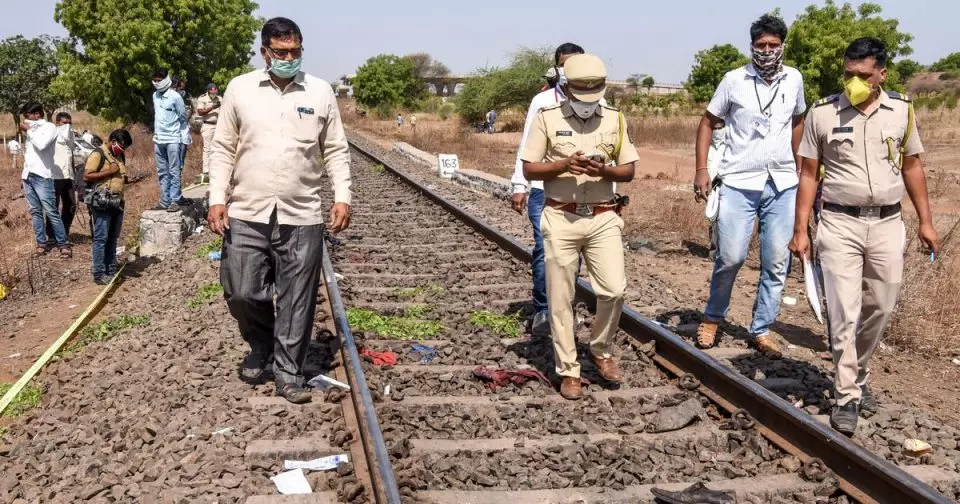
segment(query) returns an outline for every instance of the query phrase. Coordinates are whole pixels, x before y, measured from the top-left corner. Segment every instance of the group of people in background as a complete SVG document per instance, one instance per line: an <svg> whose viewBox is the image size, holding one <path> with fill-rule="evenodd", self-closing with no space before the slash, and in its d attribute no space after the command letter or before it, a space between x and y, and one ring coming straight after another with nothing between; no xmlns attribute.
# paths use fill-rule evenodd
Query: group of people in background
<svg viewBox="0 0 960 504"><path fill-rule="evenodd" d="M746 259L757 225L760 251L760 276L748 334L751 345L770 358L779 358L782 351L774 333L792 250L808 268L816 268L826 305L827 332L834 363L834 406L830 420L835 430L852 436L861 411L877 412L878 404L869 387L869 362L895 308L902 280L906 238L900 199L908 194L919 218L918 239L934 260L939 252L939 239L932 222L921 155L922 149L912 103L906 95L884 89L889 54L880 39L862 38L852 41L844 52L843 91L819 100L808 111L801 72L782 63L788 26L778 16L764 15L749 28L753 61L724 75L701 121L696 135L695 199L708 203L713 270L709 299L694 342L703 349L716 345L729 310L735 280ZM565 44L557 48L554 67L545 75L548 85L530 104L513 177L512 208L520 214L526 210L533 227L533 335L551 334L561 395L571 400L582 397L574 334L575 324L570 307L581 254L599 299L589 357L603 379L617 383L621 378L609 344L623 300L622 218L613 219L622 204L615 192L616 182L631 180L635 158L621 113L601 103L602 96L589 91L602 88L606 75L601 62L584 59L579 45ZM810 218L816 211L816 242L811 244Z"/></svg>
<svg viewBox="0 0 960 504"><path fill-rule="evenodd" d="M84 160L82 166L75 165L75 143L71 114L59 111L53 123L48 122L42 104L28 103L22 107L20 128L24 136L24 156L21 177L24 194L31 216L36 245L35 256L42 256L56 250L60 259L71 259L73 255L70 232L78 207L78 194L83 194L83 201L89 207L92 242L92 273L95 283L102 284L108 283L117 272L116 257L117 244L123 219L123 187L126 180L125 152L132 144L132 138L128 130L118 129L110 133L107 144L99 146Z"/></svg>

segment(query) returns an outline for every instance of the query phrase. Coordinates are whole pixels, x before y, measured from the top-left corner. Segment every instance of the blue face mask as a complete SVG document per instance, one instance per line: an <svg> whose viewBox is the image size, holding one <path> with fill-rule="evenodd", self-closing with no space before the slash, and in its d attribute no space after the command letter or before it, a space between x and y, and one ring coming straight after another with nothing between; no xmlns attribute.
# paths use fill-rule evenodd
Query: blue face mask
<svg viewBox="0 0 960 504"><path fill-rule="evenodd" d="M270 72L282 79L287 79L292 78L300 71L302 63L302 58L298 58L293 60L282 60L274 58L271 61Z"/></svg>

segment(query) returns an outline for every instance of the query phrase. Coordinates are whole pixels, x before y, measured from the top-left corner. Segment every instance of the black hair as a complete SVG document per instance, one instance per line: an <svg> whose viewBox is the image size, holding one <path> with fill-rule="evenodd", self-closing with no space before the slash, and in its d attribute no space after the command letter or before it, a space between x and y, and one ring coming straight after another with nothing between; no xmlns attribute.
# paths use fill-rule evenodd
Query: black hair
<svg viewBox="0 0 960 504"><path fill-rule="evenodd" d="M128 149L133 143L132 137L128 130L124 129L116 129L109 134L108 140L112 142L112 141L116 141L124 150Z"/></svg>
<svg viewBox="0 0 960 504"><path fill-rule="evenodd" d="M168 70L162 68L158 68L153 72L152 77L162 79L166 78L169 74L168 75Z"/></svg>
<svg viewBox="0 0 960 504"><path fill-rule="evenodd" d="M888 53L885 45L880 39L869 37L864 37L855 40L847 47L844 53L844 58L847 60L857 61L866 59L871 57L875 58L876 65L881 68L885 68L888 61Z"/></svg>
<svg viewBox="0 0 960 504"><path fill-rule="evenodd" d="M44 114L44 110L41 104L36 102L27 102L21 109L21 115L37 114L38 113L42 115Z"/></svg>
<svg viewBox="0 0 960 504"><path fill-rule="evenodd" d="M289 37L293 37L302 44L303 40L302 34L298 25L293 21L284 17L276 17L267 21L263 26L261 32L261 43L263 47L269 47L272 39L281 39Z"/></svg>
<svg viewBox="0 0 960 504"><path fill-rule="evenodd" d="M68 119L72 121L72 118L70 114L66 112L60 112L56 115L55 120L59 121L63 119Z"/></svg>
<svg viewBox="0 0 960 504"><path fill-rule="evenodd" d="M788 31L787 26L781 17L770 14L765 14L751 25L750 29L751 43L754 43L758 39L764 35L773 35L779 37L782 43L786 40Z"/></svg>
<svg viewBox="0 0 960 504"><path fill-rule="evenodd" d="M574 54L584 54L585 52L583 48L575 43L568 42L562 44L556 48L555 53L555 65L559 65L559 61L561 56Z"/></svg>

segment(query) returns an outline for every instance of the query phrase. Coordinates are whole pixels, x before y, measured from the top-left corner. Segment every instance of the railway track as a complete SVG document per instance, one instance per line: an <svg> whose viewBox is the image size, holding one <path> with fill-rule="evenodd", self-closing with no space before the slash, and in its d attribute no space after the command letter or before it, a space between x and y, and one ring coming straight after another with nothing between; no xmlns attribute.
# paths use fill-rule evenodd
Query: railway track
<svg viewBox="0 0 960 504"><path fill-rule="evenodd" d="M698 481L735 493L740 502L844 501L879 502L952 502L926 483L948 488L958 475L930 465L894 466L832 431L829 427L720 363L731 350L698 351L670 332L626 308L617 339L626 380L620 388L604 384L583 358L588 398L580 402L565 402L555 391L550 341L531 339L517 330L529 297L528 253L523 246L474 218L374 155L354 146L355 211L350 229L337 238L331 254L360 352L369 354L361 362L403 502L465 503L534 502L640 502L652 500L651 487L678 490ZM529 377L495 387L480 377L492 371L539 371L548 381ZM583 281L579 287L581 334L590 329L592 292ZM381 361L384 352L392 352L398 361ZM416 335L417 342L396 339Z"/></svg>
<svg viewBox="0 0 960 504"><path fill-rule="evenodd" d="M57 502L333 502L361 503L644 502L652 500L651 487L678 490L698 481L735 493L739 502L950 502L957 497L958 475L922 459L899 467L870 453L718 361L734 356L729 348L703 353L627 308L616 339L626 380L620 388L604 384L583 358L588 397L569 403L555 393L551 344L545 339L529 339L520 329L529 296L528 252L522 245L463 212L374 155L354 148L355 204L352 228L329 240L317 317L317 335L308 355L308 373L326 373L352 389L316 391L312 405L296 406L274 396L271 385L249 388L236 379L236 367L246 348L219 296L198 297L218 284L217 266L196 253L209 238L188 242L188 248L142 271L134 268L103 309L106 318L150 316L114 337L62 356L38 378L48 393L43 406L9 429L0 442L0 502ZM285 460L306 460L347 453L351 463L307 475L314 494L295 498L277 496L271 477L282 471ZM592 292L581 282L577 310L582 334L590 329ZM491 386L497 370L517 379Z"/></svg>

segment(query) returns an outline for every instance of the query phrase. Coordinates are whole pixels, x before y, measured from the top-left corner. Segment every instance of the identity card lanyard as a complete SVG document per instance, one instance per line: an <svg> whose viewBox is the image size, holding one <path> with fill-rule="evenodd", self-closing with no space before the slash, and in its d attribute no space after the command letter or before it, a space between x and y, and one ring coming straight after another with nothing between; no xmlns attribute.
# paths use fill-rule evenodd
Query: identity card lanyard
<svg viewBox="0 0 960 504"><path fill-rule="evenodd" d="M760 98L759 93L757 81L757 77L755 77L754 82L756 97L757 97L758 105L761 109L761 113L768 117L772 115L771 107L779 90L780 80L778 80L775 86L771 92L771 97L768 103L764 106Z"/></svg>

